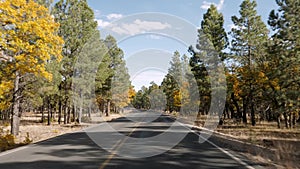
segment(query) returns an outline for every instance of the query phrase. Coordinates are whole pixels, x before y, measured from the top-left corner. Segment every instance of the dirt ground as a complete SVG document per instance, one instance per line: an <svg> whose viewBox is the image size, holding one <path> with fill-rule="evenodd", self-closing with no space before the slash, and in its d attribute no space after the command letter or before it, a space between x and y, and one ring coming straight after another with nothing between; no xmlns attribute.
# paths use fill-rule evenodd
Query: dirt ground
<svg viewBox="0 0 300 169"><path fill-rule="evenodd" d="M259 161L272 164L276 168L295 168L300 167L298 164L300 160L300 124L298 123L295 128L289 129L284 128L284 124L282 124L282 128L278 129L276 122L266 122L262 121L257 123L255 127L250 124L237 123L232 120L226 120L223 125L218 125L215 132L243 142L249 143L255 145L261 146L268 149L273 150L278 159L279 160L273 161L268 160L270 159L265 159L263 154L260 156L252 156L249 154L245 154L251 159ZM195 123L202 127L205 122L206 118L203 117Z"/></svg>
<svg viewBox="0 0 300 169"><path fill-rule="evenodd" d="M115 118L117 118L121 116L117 114L112 114L111 116L107 117L101 117L97 115L92 115L92 121L88 122L89 123L75 124L76 123L68 124L58 124L58 122L53 122L49 127L46 122L42 123L40 122L41 120L41 115L32 113L26 113L22 116L19 135L15 138L15 143L18 144L24 142L24 141L29 135L29 139L34 143L54 137L64 134L82 130L83 129L91 125L105 121L109 121ZM2 124L0 124L0 128L2 129L2 134L4 134L9 133L10 129L10 127L9 122L2 122ZM27 135L28 132L28 136Z"/></svg>

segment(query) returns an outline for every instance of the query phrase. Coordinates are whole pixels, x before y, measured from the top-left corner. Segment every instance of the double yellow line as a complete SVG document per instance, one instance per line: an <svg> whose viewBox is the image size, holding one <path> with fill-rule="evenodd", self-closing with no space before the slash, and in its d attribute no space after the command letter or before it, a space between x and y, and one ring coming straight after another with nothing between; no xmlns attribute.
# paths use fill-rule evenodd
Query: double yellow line
<svg viewBox="0 0 300 169"><path fill-rule="evenodd" d="M114 145L112 149L113 149L113 150L106 160L103 162L99 168L100 169L104 169L110 162L115 156L117 153L117 152L130 137L136 130L137 128L141 123L142 122L138 122L134 127L134 129L129 133L127 137L126 137L122 140L120 140Z"/></svg>

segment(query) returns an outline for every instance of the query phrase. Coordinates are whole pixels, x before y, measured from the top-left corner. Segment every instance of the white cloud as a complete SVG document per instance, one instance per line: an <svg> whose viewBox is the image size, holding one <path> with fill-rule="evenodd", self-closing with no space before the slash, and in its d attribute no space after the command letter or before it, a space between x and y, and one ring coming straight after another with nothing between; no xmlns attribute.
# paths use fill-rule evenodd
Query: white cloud
<svg viewBox="0 0 300 169"><path fill-rule="evenodd" d="M119 19L123 17L123 15L121 14L112 13L105 16L106 15L101 15L101 11L99 10L94 10L95 17L98 24L98 27L101 28L108 27L106 26L110 25L113 20Z"/></svg>
<svg viewBox="0 0 300 169"><path fill-rule="evenodd" d="M231 24L227 26L231 29L230 30L234 28L235 29L239 30L242 29L246 29L246 27L244 26L240 27L236 25L232 24Z"/></svg>
<svg viewBox="0 0 300 169"><path fill-rule="evenodd" d="M224 1L226 0L220 0L220 2L218 4L211 2L204 1L201 6L202 9L208 9L212 4L216 6L217 8L217 10L221 10L223 8L224 4Z"/></svg>
<svg viewBox="0 0 300 169"><path fill-rule="evenodd" d="M161 81L162 83L164 76L165 78L166 73L160 71L154 70L147 70L149 71L141 72L135 76L131 79L133 86L135 86L135 89L138 90L143 86L149 87L150 86L150 82L154 81L157 84L161 84Z"/></svg>
<svg viewBox="0 0 300 169"><path fill-rule="evenodd" d="M98 9L94 10L95 19L96 18L97 18L101 17L101 13L100 10L96 10Z"/></svg>
<svg viewBox="0 0 300 169"><path fill-rule="evenodd" d="M111 13L113 14L110 14L106 16L108 20L110 20L119 19L123 17L123 15L121 14Z"/></svg>
<svg viewBox="0 0 300 169"><path fill-rule="evenodd" d="M158 30L163 30L169 28L171 28L171 25L167 23L165 23L154 21L145 21L138 19L137 18L134 22L130 23L126 23L111 25L111 28L110 28L112 31L121 35L123 34L128 35L133 35L145 32L148 32Z"/></svg>
<svg viewBox="0 0 300 169"><path fill-rule="evenodd" d="M147 38L157 40L161 39L161 37L157 35L149 34L151 35L147 35Z"/></svg>
<svg viewBox="0 0 300 169"><path fill-rule="evenodd" d="M239 27L233 24L231 24L227 26L231 29L235 28L233 29L237 29Z"/></svg>
<svg viewBox="0 0 300 169"><path fill-rule="evenodd" d="M96 19L97 23L98 23L98 27L101 28L108 27L106 26L110 25L110 22L102 20L103 19Z"/></svg>

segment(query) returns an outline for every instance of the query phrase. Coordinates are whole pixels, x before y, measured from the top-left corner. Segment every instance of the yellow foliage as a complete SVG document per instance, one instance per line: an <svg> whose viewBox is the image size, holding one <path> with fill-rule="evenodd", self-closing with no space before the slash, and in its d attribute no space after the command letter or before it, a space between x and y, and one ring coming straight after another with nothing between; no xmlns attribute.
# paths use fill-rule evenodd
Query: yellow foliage
<svg viewBox="0 0 300 169"><path fill-rule="evenodd" d="M13 85L12 81L7 81L3 80L2 82L1 80L0 87L0 110L4 110L8 108L10 106L10 102L7 100L6 95L12 90L13 86Z"/></svg>
<svg viewBox="0 0 300 169"><path fill-rule="evenodd" d="M9 56L14 61L8 64L13 64L13 68L23 73L32 73L41 75L43 77L48 76L44 67L46 61L51 59L51 57L61 60L62 57L61 52L63 41L61 37L57 36L57 33L59 26L50 15L48 9L36 3L32 0L7 0L0 3L0 23L4 24L5 29L0 29L0 37L3 37L0 43L4 50L11 51Z"/></svg>
<svg viewBox="0 0 300 169"><path fill-rule="evenodd" d="M128 96L131 101L135 96L136 94L136 92L133 87L134 86L130 86L128 93Z"/></svg>
<svg viewBox="0 0 300 169"><path fill-rule="evenodd" d="M274 88L275 90L279 91L280 89L280 87L278 83L280 81L277 79L273 79L275 80L271 80L270 83Z"/></svg>
<svg viewBox="0 0 300 169"><path fill-rule="evenodd" d="M181 91L180 90L176 90L174 93L174 106L179 107L181 106L181 102L182 98Z"/></svg>
<svg viewBox="0 0 300 169"><path fill-rule="evenodd" d="M13 87L13 85L11 81L3 81L5 80L1 81L0 86L0 99L3 99L4 98L4 94L10 91Z"/></svg>
<svg viewBox="0 0 300 169"><path fill-rule="evenodd" d="M0 96L4 96L4 93L11 92L13 87L13 81L15 77L15 72L18 72L21 76L28 73L50 80L52 79L52 75L46 71L45 66L48 61L55 59L59 61L63 58L61 54L63 43L63 39L56 34L59 28L59 24L54 21L46 7L40 5L32 0L5 0L0 2L0 22L3 26L0 30L0 45L5 54L8 59L5 63L1 71L10 76L11 77L1 77L0 88ZM6 103L0 101L0 109L5 107Z"/></svg>
<svg viewBox="0 0 300 169"><path fill-rule="evenodd" d="M16 146L15 139L15 138L12 134L8 134L8 133L3 135L1 134L2 132L0 131L0 152L6 150L10 149L11 148Z"/></svg>

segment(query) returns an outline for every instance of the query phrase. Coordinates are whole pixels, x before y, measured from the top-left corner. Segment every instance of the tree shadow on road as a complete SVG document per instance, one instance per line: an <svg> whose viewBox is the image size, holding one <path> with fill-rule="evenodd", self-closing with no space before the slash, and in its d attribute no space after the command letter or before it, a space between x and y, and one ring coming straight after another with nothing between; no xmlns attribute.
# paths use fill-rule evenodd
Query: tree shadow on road
<svg viewBox="0 0 300 169"><path fill-rule="evenodd" d="M201 143L198 142L199 137L193 133L188 133L184 139L176 146L162 154L156 156L145 158L128 158L119 156L106 151L93 142L85 132L77 132L64 135L41 142L32 145L28 148L15 153L12 153L4 156L0 156L0 168L6 169L61 169L97 169L103 167L106 169L156 169L160 168L167 169L193 169L212 168L210 169L225 168L231 169L238 168L246 168L221 151L207 142ZM154 123L154 126L140 125L137 131L127 132L123 131L123 135L130 135L130 137L148 137L154 135L159 135L167 127L159 123ZM256 166L259 164L251 163L250 165ZM124 122L123 118L118 119ZM114 122L119 122L117 118ZM179 133L173 132L175 135ZM263 166L263 164L258 165Z"/></svg>

